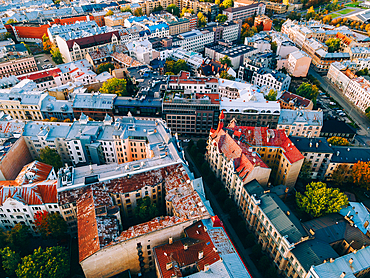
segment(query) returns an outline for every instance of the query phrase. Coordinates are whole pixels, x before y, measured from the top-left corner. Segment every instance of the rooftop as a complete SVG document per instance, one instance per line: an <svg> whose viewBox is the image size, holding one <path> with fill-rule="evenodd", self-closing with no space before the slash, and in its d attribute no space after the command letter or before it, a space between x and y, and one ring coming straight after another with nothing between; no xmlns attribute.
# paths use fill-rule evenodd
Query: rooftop
<svg viewBox="0 0 370 278"><path fill-rule="evenodd" d="M289 138L294 144L300 152L317 153L332 153L334 152L330 145L327 142L326 138L320 137L311 137L313 138L301 137L289 136Z"/></svg>
<svg viewBox="0 0 370 278"><path fill-rule="evenodd" d="M280 125L291 125L298 126L296 125L311 126L322 126L323 124L323 113L322 111L310 110L299 110L281 109L280 111L280 115L278 123Z"/></svg>
<svg viewBox="0 0 370 278"><path fill-rule="evenodd" d="M292 104L296 107L298 108L303 107L307 107L309 106L311 102L310 100L295 94L285 91L285 93L284 91L279 99L287 103Z"/></svg>

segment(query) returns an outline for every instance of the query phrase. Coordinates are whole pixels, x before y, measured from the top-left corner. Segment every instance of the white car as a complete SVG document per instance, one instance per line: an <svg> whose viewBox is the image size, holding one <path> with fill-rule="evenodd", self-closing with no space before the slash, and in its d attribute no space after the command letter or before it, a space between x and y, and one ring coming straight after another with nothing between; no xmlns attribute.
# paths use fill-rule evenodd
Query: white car
<svg viewBox="0 0 370 278"><path fill-rule="evenodd" d="M190 139L185 139L182 141L186 143L190 142Z"/></svg>

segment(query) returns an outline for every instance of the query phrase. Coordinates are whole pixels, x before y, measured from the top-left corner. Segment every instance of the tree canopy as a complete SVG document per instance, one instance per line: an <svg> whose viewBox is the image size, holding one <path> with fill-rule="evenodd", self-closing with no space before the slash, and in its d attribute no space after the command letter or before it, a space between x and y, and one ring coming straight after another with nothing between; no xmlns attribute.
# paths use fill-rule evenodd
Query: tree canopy
<svg viewBox="0 0 370 278"><path fill-rule="evenodd" d="M48 146L46 146L46 147L40 150L40 161L49 165L53 166L55 171L57 172L63 165L61 158L56 149L52 149Z"/></svg>
<svg viewBox="0 0 370 278"><path fill-rule="evenodd" d="M367 162L359 161L353 165L352 174L353 181L355 184L368 190L370 190L370 163L369 161Z"/></svg>
<svg viewBox="0 0 370 278"><path fill-rule="evenodd" d="M163 10L163 8L160 4L159 6L157 6L153 8L153 12L158 12Z"/></svg>
<svg viewBox="0 0 370 278"><path fill-rule="evenodd" d="M20 264L21 259L20 255L8 247L4 248L5 249L0 250L0 254L2 259L2 265L3 269L7 275L11 276L15 276L15 272L18 267L19 262Z"/></svg>
<svg viewBox="0 0 370 278"><path fill-rule="evenodd" d="M269 101L276 101L277 95L277 91L273 90L275 89L270 89L269 93L265 96L265 99Z"/></svg>
<svg viewBox="0 0 370 278"><path fill-rule="evenodd" d="M62 56L60 51L58 47L53 47L51 48L52 60L57 64L62 64L64 63L63 56Z"/></svg>
<svg viewBox="0 0 370 278"><path fill-rule="evenodd" d="M207 23L207 18L202 14L204 13L200 12L197 14L198 20L198 27L200 28L205 27Z"/></svg>
<svg viewBox="0 0 370 278"><path fill-rule="evenodd" d="M31 52L30 48L25 42L21 42L26 48L28 53L31 54Z"/></svg>
<svg viewBox="0 0 370 278"><path fill-rule="evenodd" d="M137 205L134 210L134 214L137 219L140 219L140 222L144 222L149 220L155 217L159 214L158 208L157 208L156 204L152 203L151 204L151 200L148 196L144 198L137 201Z"/></svg>
<svg viewBox="0 0 370 278"><path fill-rule="evenodd" d="M272 52L276 54L277 48L277 43L275 42L271 42L271 50L274 51Z"/></svg>
<svg viewBox="0 0 370 278"><path fill-rule="evenodd" d="M337 38L331 38L333 39L329 39L325 41L325 43L328 47L328 52L331 53L335 52L335 51L339 50L340 46L341 39Z"/></svg>
<svg viewBox="0 0 370 278"><path fill-rule="evenodd" d="M98 66L96 72L98 74L99 74L103 72L109 72L109 70L114 70L114 65L112 63L106 62L108 63L103 63Z"/></svg>
<svg viewBox="0 0 370 278"><path fill-rule="evenodd" d="M175 75L176 75L181 71L189 71L188 66L185 60L181 59L175 61L171 59L167 59L165 63L165 72L168 73L172 73Z"/></svg>
<svg viewBox="0 0 370 278"><path fill-rule="evenodd" d="M169 4L166 10L172 14L176 16L179 16L180 14L180 10L178 6L174 4L170 4L170 6Z"/></svg>
<svg viewBox="0 0 370 278"><path fill-rule="evenodd" d="M230 7L233 7L234 1L232 0L225 0L220 4L220 8L222 9L226 9Z"/></svg>
<svg viewBox="0 0 370 278"><path fill-rule="evenodd" d="M222 71L220 74L220 78L231 80L235 80L235 77L231 76L233 75L228 74L228 72L226 71Z"/></svg>
<svg viewBox="0 0 370 278"><path fill-rule="evenodd" d="M49 213L46 211L40 211L35 214L35 222L36 228L41 235L45 238L50 237L56 238L57 239L62 237L66 235L67 229L67 225L65 221L62 216L56 213Z"/></svg>
<svg viewBox="0 0 370 278"><path fill-rule="evenodd" d="M106 14L105 16L112 16L114 14L112 10L109 10Z"/></svg>
<svg viewBox="0 0 370 278"><path fill-rule="evenodd" d="M5 24L8 24L17 23L17 20L13 19L9 19Z"/></svg>
<svg viewBox="0 0 370 278"><path fill-rule="evenodd" d="M142 8L138 8L134 10L133 15L136 16L143 16L143 13Z"/></svg>
<svg viewBox="0 0 370 278"><path fill-rule="evenodd" d="M229 57L226 55L220 59L220 63L224 65L226 64L228 67L232 67L233 66L231 61Z"/></svg>
<svg viewBox="0 0 370 278"><path fill-rule="evenodd" d="M326 141L330 144L336 146L348 146L350 145L349 141L346 138L334 136L330 138Z"/></svg>
<svg viewBox="0 0 370 278"><path fill-rule="evenodd" d="M180 17L183 17L185 14L186 13L194 14L194 10L189 8L190 9L183 8L181 12Z"/></svg>
<svg viewBox="0 0 370 278"><path fill-rule="evenodd" d="M227 19L228 18L227 15L222 14L218 14L216 17L216 21L222 23L224 23Z"/></svg>
<svg viewBox="0 0 370 278"><path fill-rule="evenodd" d="M115 94L119 96L126 96L128 95L127 88L127 83L126 79L122 79L112 78L103 83L103 84L99 91L102 93L107 94Z"/></svg>
<svg viewBox="0 0 370 278"><path fill-rule="evenodd" d="M50 53L52 46L52 45L49 38L45 33L42 37L43 47L44 52L49 53Z"/></svg>
<svg viewBox="0 0 370 278"><path fill-rule="evenodd" d="M124 6L126 7L121 7L120 11L121 9L121 12L131 12L132 14L132 11L130 7L131 6Z"/></svg>
<svg viewBox="0 0 370 278"><path fill-rule="evenodd" d="M334 213L340 211L344 207L348 205L348 199L346 195L336 188L328 188L325 183L319 182L312 182L306 186L306 191L302 194L298 192L296 194L296 200L298 207L314 217L319 217L330 213Z"/></svg>
<svg viewBox="0 0 370 278"><path fill-rule="evenodd" d="M52 247L48 247L45 251L40 247L34 250L33 254L24 257L15 272L18 278L30 278L34 277L43 278L63 278L69 276L69 265L68 256L66 251L63 247L57 246Z"/></svg>
<svg viewBox="0 0 370 278"><path fill-rule="evenodd" d="M309 99L312 100L313 103L316 103L316 100L319 93L319 90L317 86L309 84L310 83L303 82L298 88L296 91L297 94L301 96Z"/></svg>

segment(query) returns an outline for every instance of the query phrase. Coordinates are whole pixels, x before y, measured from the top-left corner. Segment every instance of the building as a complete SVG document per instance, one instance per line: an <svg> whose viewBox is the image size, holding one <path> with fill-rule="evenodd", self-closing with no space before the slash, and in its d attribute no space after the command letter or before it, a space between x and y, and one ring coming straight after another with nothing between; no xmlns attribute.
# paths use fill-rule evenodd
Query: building
<svg viewBox="0 0 370 278"><path fill-rule="evenodd" d="M291 78L290 76L280 72L267 68L261 68L259 69L253 73L252 80L252 84L256 85L260 87L266 87L268 90L273 89L276 91L284 91L289 89Z"/></svg>
<svg viewBox="0 0 370 278"><path fill-rule="evenodd" d="M49 38L51 43L56 44L56 36L62 36L67 33L72 32L90 31L90 29L97 28L98 28L98 24L94 21L88 21L76 21L75 23L66 25L55 24L48 28L47 31L47 35Z"/></svg>
<svg viewBox="0 0 370 278"><path fill-rule="evenodd" d="M217 216L202 220L195 223L191 226L185 229L186 237L174 242L172 238L165 244L154 248L154 254L157 277L163 278L175 275L181 277L200 277L206 273L212 273L212 275L223 275L226 277L233 277L237 276L249 278L251 277L247 269L243 263L223 227L221 222Z"/></svg>
<svg viewBox="0 0 370 278"><path fill-rule="evenodd" d="M273 43L274 42L276 42L277 46L276 54L281 56L282 58L286 58L289 54L299 50L299 49L293 41L287 35L283 33L276 32L271 34Z"/></svg>
<svg viewBox="0 0 370 278"><path fill-rule="evenodd" d="M223 11L223 15L227 15L228 19L227 20L229 21L240 20L244 21L246 18L258 15L264 15L266 6L264 3L260 2L261 3L257 3L249 5L237 6L228 8L224 10Z"/></svg>
<svg viewBox="0 0 370 278"><path fill-rule="evenodd" d="M274 184L282 184L288 187L293 187L298 177L304 157L290 141L283 130L270 129L266 127L259 127L237 126L234 121L226 127L223 127L224 116L222 112L220 118L220 122L217 130L211 130L206 157L217 177L221 177L227 188L232 188L237 184L242 187L246 182L255 179L265 186L270 181ZM248 155L246 162L248 166L240 167L233 160L239 158L241 154ZM239 175L244 178L237 182L233 175ZM250 174L258 172L261 168L265 169L256 176ZM235 189L240 198L240 188L235 188ZM237 168L230 172L228 167L235 167ZM253 171L254 167L258 170L257 172ZM227 158L225 163L221 162ZM222 152L223 156L219 156Z"/></svg>
<svg viewBox="0 0 370 278"><path fill-rule="evenodd" d="M357 133L355 129L351 126L346 123L347 122L336 120L326 120L323 122L323 126L321 130L320 137L323 137L328 138L336 136L337 137L341 137L345 138L349 141L352 141Z"/></svg>
<svg viewBox="0 0 370 278"><path fill-rule="evenodd" d="M287 12L288 10L288 5L286 5L282 3L272 2L268 1L264 1L262 2L266 5L265 10L270 11L277 14L283 14Z"/></svg>
<svg viewBox="0 0 370 278"><path fill-rule="evenodd" d="M311 174L310 174L312 179L324 180L326 171L329 165L332 156L334 152L330 145L327 142L326 138L322 137L310 137L312 138L303 137L289 136L289 138L305 158L305 161L310 163Z"/></svg>
<svg viewBox="0 0 370 278"><path fill-rule="evenodd" d="M355 73L351 70L353 70L351 66L346 63L343 63L335 62L330 65L329 70L327 74L327 78L335 85L343 91L345 91L351 79L356 77Z"/></svg>
<svg viewBox="0 0 370 278"><path fill-rule="evenodd" d="M124 26L124 20L132 16L131 12L119 12L121 13L116 13L110 16L105 16L104 18L105 26L111 26L109 27L118 26Z"/></svg>
<svg viewBox="0 0 370 278"><path fill-rule="evenodd" d="M370 222L370 214L366 207L363 203L355 202L349 202L349 205L345 208L341 209L339 212L349 223L357 226L360 231L364 234L369 237L370 233L370 228L368 223Z"/></svg>
<svg viewBox="0 0 370 278"><path fill-rule="evenodd" d="M306 77L308 73L310 67L311 61L312 59L304 52L299 50L289 54L287 60L287 65L286 69L289 74L294 77Z"/></svg>
<svg viewBox="0 0 370 278"><path fill-rule="evenodd" d="M231 76L235 78L236 78L236 72L230 67L228 67L225 63L225 65L220 62L207 58L206 58L203 63L198 69L197 72L197 76L202 77L217 77L219 78L223 72L225 72Z"/></svg>
<svg viewBox="0 0 370 278"><path fill-rule="evenodd" d="M204 31L198 30L192 30L192 31L180 34L173 38L173 43L172 41L173 46L179 46L185 50L188 51L200 52L203 51L206 45L214 42L214 33L213 31L203 30Z"/></svg>
<svg viewBox="0 0 370 278"><path fill-rule="evenodd" d="M312 110L313 108L313 102L310 100L295 94L286 91L285 93L284 91L278 100L279 104L280 102L281 109L301 110L304 109L308 110Z"/></svg>
<svg viewBox="0 0 370 278"><path fill-rule="evenodd" d="M211 128L216 127L220 109L220 103L218 91L218 80L214 78L197 77L193 78L190 77L190 73L181 71L178 76L170 76L168 82L165 94L163 98L162 109L163 117L165 118L169 128L174 132L181 134L192 134L200 136L206 136Z"/></svg>
<svg viewBox="0 0 370 278"><path fill-rule="evenodd" d="M260 25L264 26L263 27L262 31L271 31L272 25L272 21L268 16L264 15L258 15L257 17L256 15L254 22L254 26L256 27Z"/></svg>
<svg viewBox="0 0 370 278"><path fill-rule="evenodd" d="M320 111L310 110L300 110L280 109L280 115L278 123L277 128L285 130L286 134L289 136L298 136L311 138L312 137L319 137L320 135L321 129L323 125L323 112L319 110Z"/></svg>
<svg viewBox="0 0 370 278"><path fill-rule="evenodd" d="M228 41L229 42L233 42L239 40L241 33L241 29L242 21L240 20L235 20L233 21L228 21L224 23L220 24L214 23L208 23L204 30L207 30L211 32L214 32L214 42L218 42L220 40Z"/></svg>
<svg viewBox="0 0 370 278"><path fill-rule="evenodd" d="M65 62L69 62L84 59L89 52L97 49L98 47L110 45L118 45L120 40L120 36L118 31L111 31L104 29L99 29L99 33L88 36L81 37L77 35L72 37L66 36L60 37L58 35L56 39L57 45L63 57Z"/></svg>
<svg viewBox="0 0 370 278"><path fill-rule="evenodd" d="M7 55L0 58L0 78L5 77L9 77L13 75L15 76L35 71L37 71L37 67L36 62L33 56L30 56L28 53L24 55L14 54L13 56L10 51ZM19 44L23 46L26 51L25 47L21 44ZM21 47L17 45L19 49Z"/></svg>
<svg viewBox="0 0 370 278"><path fill-rule="evenodd" d="M249 46L232 44L232 43L221 40L217 40L215 44L207 45L205 48L205 56L218 61L227 56L230 60L234 70L239 68L243 63L246 57L249 57L253 55L258 53L257 49Z"/></svg>
<svg viewBox="0 0 370 278"><path fill-rule="evenodd" d="M174 49L170 55L171 58L176 61L181 59L185 61L188 66L189 70L193 73L197 73L197 69L204 63L204 59L202 55L198 53L190 51L185 51L185 50L181 48L176 48L178 49Z"/></svg>
<svg viewBox="0 0 370 278"><path fill-rule="evenodd" d="M220 109L225 115L224 123L227 125L234 120L241 126L254 126L276 128L280 113L280 104L276 101L266 101L263 94L259 92L258 88L248 83L234 81L223 79L219 79L219 92L221 100Z"/></svg>
<svg viewBox="0 0 370 278"><path fill-rule="evenodd" d="M74 115L72 106L72 102L68 100L59 100L55 97L45 94L41 100L40 103L40 110L42 115L44 119L51 119L52 117L56 118L61 121L68 119L72 121L74 119Z"/></svg>
<svg viewBox="0 0 370 278"><path fill-rule="evenodd" d="M103 120L107 114L113 117L113 105L114 99L118 96L115 94L102 94L99 92L95 93L77 93L74 97L72 105L74 116L78 119L82 113L91 118L97 120Z"/></svg>
<svg viewBox="0 0 370 278"><path fill-rule="evenodd" d="M366 109L370 106L370 83L368 80L363 77L358 77L350 80L347 87L346 87L344 91L344 95L360 109L365 113Z"/></svg>

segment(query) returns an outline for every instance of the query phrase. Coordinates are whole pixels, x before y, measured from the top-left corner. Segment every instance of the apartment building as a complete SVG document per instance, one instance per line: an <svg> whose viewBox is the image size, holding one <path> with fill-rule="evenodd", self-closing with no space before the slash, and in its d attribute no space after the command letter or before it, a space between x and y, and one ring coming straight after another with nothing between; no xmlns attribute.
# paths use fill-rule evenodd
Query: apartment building
<svg viewBox="0 0 370 278"><path fill-rule="evenodd" d="M297 179L304 157L290 141L283 130L270 129L266 127L259 127L237 126L235 122L231 122L227 127L223 127L223 123L224 117L223 112L221 112L219 125L217 130L211 130L210 137L207 149L207 159L217 176L221 177L226 186L230 183L232 186L234 183L233 179L227 175L231 174L224 170L228 166L219 162L219 152L224 152L231 155L232 159L241 156L241 151L245 154L247 149L251 156L251 160L272 172L267 175L267 171L263 171L256 179L264 185L270 180L275 184L282 184L288 187L293 187ZM229 140L224 149L218 147L219 141L222 136L222 141ZM248 174L248 168L241 167L237 172L244 170L244 174ZM225 172L225 175L220 175L221 172ZM236 189L237 194L241 192ZM230 165L234 165L231 160ZM241 186L245 184L241 182Z"/></svg>
<svg viewBox="0 0 370 278"><path fill-rule="evenodd" d="M180 34L178 36L174 37L172 42L173 46L178 46L188 51L200 52L204 50L206 45L214 42L214 32L212 31L206 30L200 31L202 30L192 30L192 31Z"/></svg>
<svg viewBox="0 0 370 278"><path fill-rule="evenodd" d="M289 54L287 60L287 64L286 69L289 74L294 77L306 77L308 73L311 64L312 58L307 55L304 51L299 50Z"/></svg>
<svg viewBox="0 0 370 278"><path fill-rule="evenodd" d="M254 21L254 26L256 27L260 25L264 26L262 31L271 31L272 25L272 21L268 16L264 15L257 15Z"/></svg>
<svg viewBox="0 0 370 278"><path fill-rule="evenodd" d="M320 135L321 129L323 125L323 112L319 110L320 111L312 110L300 110L280 109L280 115L277 127L279 129L283 129L287 135L307 137L311 138L312 137L319 137Z"/></svg>
<svg viewBox="0 0 370 278"><path fill-rule="evenodd" d="M203 29L205 30L209 30L210 32L214 32L214 42L217 42L221 40L225 41L230 42L238 41L240 38L242 21L240 20L236 20L234 21L228 21L222 24L216 24L212 23L208 24L209 25Z"/></svg>
<svg viewBox="0 0 370 278"><path fill-rule="evenodd" d="M289 89L291 78L290 76L280 72L273 70L269 68L261 68L259 69L253 73L252 80L252 84L262 87L266 87L268 90L273 89L277 91L284 91Z"/></svg>
<svg viewBox="0 0 370 278"><path fill-rule="evenodd" d="M285 93L284 91L278 100L279 104L280 102L281 109L302 110L302 109L311 110L313 109L313 102L310 100L295 94L286 91Z"/></svg>
<svg viewBox="0 0 370 278"><path fill-rule="evenodd" d="M310 164L311 173L310 174L312 179L324 180L326 172L329 166L332 157L334 152L330 145L327 142L326 138L322 137L310 137L312 138L303 137L289 136L289 138L294 144L304 157L306 162L309 162Z"/></svg>
<svg viewBox="0 0 370 278"><path fill-rule="evenodd" d="M72 24L65 25L55 24L48 28L47 31L47 35L52 43L56 45L56 36L60 35L61 36L62 36L67 33L71 32L90 31L90 29L97 28L99 27L97 23L96 22L92 20L93 21L87 20L89 21L78 21Z"/></svg>
<svg viewBox="0 0 370 278"><path fill-rule="evenodd" d="M119 12L121 13L116 13L110 16L105 16L104 19L105 26L111 26L109 27L118 26L124 26L124 20L132 16L131 12Z"/></svg>
<svg viewBox="0 0 370 278"><path fill-rule="evenodd" d="M261 3L255 3L255 4L231 7L224 10L223 9L223 14L227 16L228 17L228 21L240 20L244 21L246 18L258 15L264 15L266 6L264 3L260 2Z"/></svg>
<svg viewBox="0 0 370 278"><path fill-rule="evenodd" d="M180 60L184 60L187 64L189 68L189 69L193 74L197 73L197 69L202 66L205 60L201 54L195 52L189 51L185 51L185 50L181 48L176 48L178 49L174 49L170 55L171 58L176 61L182 59Z"/></svg>
<svg viewBox="0 0 370 278"><path fill-rule="evenodd" d="M265 10L275 12L273 13L279 14L283 14L287 12L288 10L288 5L286 5L282 3L272 2L268 1L264 1L262 2L266 5Z"/></svg>
<svg viewBox="0 0 370 278"><path fill-rule="evenodd" d="M72 121L73 121L74 117L73 108L72 109L72 104L73 103L68 100L59 100L55 97L51 96L45 93L40 101L40 110L42 115L44 119L50 119L53 117L58 119L61 121L68 119Z"/></svg>
<svg viewBox="0 0 370 278"><path fill-rule="evenodd" d="M267 101L264 97L263 93L258 92L258 88L248 83L244 83L240 82L223 79L219 79L219 92L221 100L220 109L225 115L224 123L226 125L234 121L241 126L254 126L276 128L280 113L280 106L278 102L274 101Z"/></svg>
<svg viewBox="0 0 370 278"><path fill-rule="evenodd" d="M347 87L345 88L344 93L348 98L348 99L352 102L364 112L370 105L370 82L366 79L363 77L356 77L358 78L354 78L349 82Z"/></svg>
<svg viewBox="0 0 370 278"><path fill-rule="evenodd" d="M164 94L162 105L162 112L170 129L174 132L181 134L193 134L204 135L208 134L209 130L216 127L220 109L220 103L218 91L218 80L215 78L211 78L199 77L191 78L189 72L185 72L181 71L178 76L170 76L168 82L165 95Z"/></svg>
<svg viewBox="0 0 370 278"><path fill-rule="evenodd" d="M325 120L323 124L323 126L321 130L321 137L329 138L334 136L346 138L349 142L353 141L356 135L357 134L355 129L344 121L342 121L337 119L333 119L331 120Z"/></svg>
<svg viewBox="0 0 370 278"><path fill-rule="evenodd" d="M353 60L357 61L359 59L365 59L370 57L370 51L369 47L351 47L349 50L349 55L350 53L351 60Z"/></svg>
<svg viewBox="0 0 370 278"><path fill-rule="evenodd" d="M96 32L90 34L90 35L81 37L81 33L76 34L75 36L63 35L63 37L58 35L56 38L57 45L63 57L65 62L69 62L84 59L89 52L97 49L98 47L112 45L118 45L120 40L120 36L118 31L112 31L104 27L100 27Z"/></svg>
<svg viewBox="0 0 370 278"><path fill-rule="evenodd" d="M356 77L355 73L353 72L351 67L345 63L344 63L335 62L330 65L329 70L327 74L327 78L335 85L343 91L345 91L351 79Z"/></svg>

